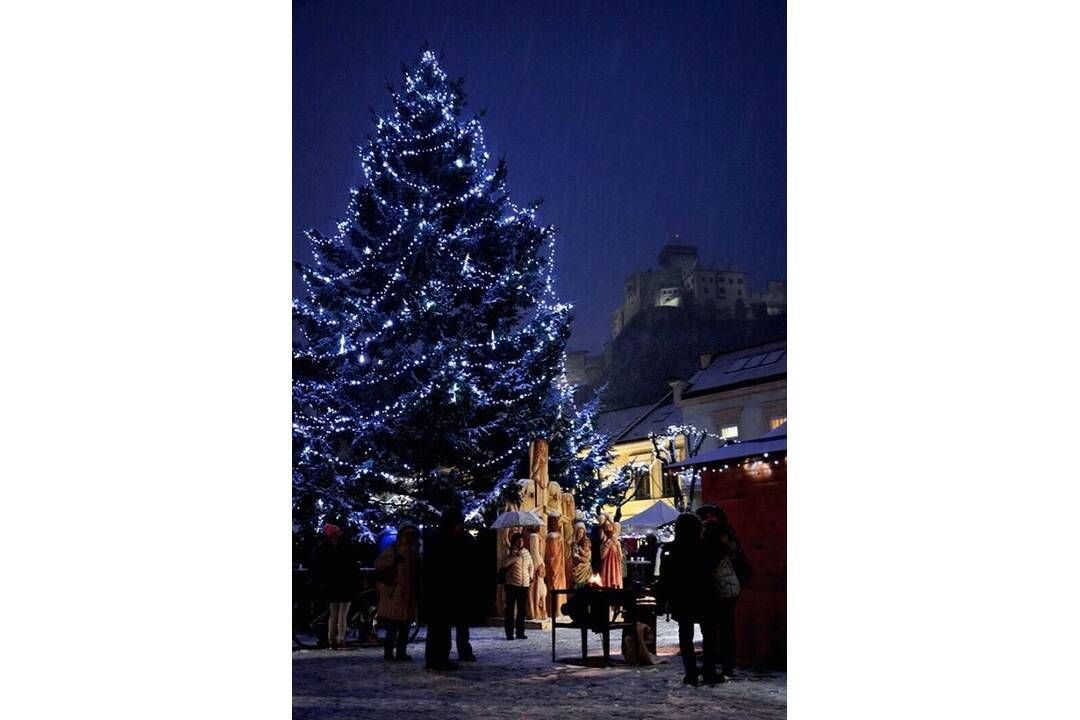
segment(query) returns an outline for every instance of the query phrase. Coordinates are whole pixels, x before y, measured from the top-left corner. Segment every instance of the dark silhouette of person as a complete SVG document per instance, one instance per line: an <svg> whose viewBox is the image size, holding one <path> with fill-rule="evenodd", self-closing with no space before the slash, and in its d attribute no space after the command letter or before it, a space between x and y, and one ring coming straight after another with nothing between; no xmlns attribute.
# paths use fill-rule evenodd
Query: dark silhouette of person
<svg viewBox="0 0 1080 720"><path fill-rule="evenodd" d="M658 591L678 624L680 652L684 667L683 683L696 686L700 683L693 641L695 624L700 626L703 638L702 647L702 678L706 685L724 681L716 672L715 633L712 614L708 610L708 588L710 580L708 561L703 544L703 523L694 513L683 513L676 519L674 540L664 546L661 564L661 576Z"/></svg>
<svg viewBox="0 0 1080 720"><path fill-rule="evenodd" d="M457 653L459 661L476 661L469 638L469 602L473 594L471 569L474 565L472 537L465 531L461 510L454 508L444 512L436 529L424 538L424 606L428 624L425 652L425 666L429 669L441 671L458 669L458 665L449 659L451 647L451 627L455 630Z"/></svg>
<svg viewBox="0 0 1080 720"><path fill-rule="evenodd" d="M328 522L323 528L323 539L312 556L312 569L318 599L328 602L330 606L327 629L328 644L333 649L343 651L346 647L345 636L347 632L347 617L355 589L355 572L356 568L351 545L344 537L340 526Z"/></svg>
<svg viewBox="0 0 1080 720"><path fill-rule="evenodd" d="M741 592L742 582L748 580L749 564L738 538L723 509L715 505L704 505L696 511L704 523L704 535L705 553L708 561L710 581L709 588L711 623L716 634L714 641L722 668L722 676L733 676L735 653L735 614L737 601ZM741 582L738 574L741 569L745 573Z"/></svg>

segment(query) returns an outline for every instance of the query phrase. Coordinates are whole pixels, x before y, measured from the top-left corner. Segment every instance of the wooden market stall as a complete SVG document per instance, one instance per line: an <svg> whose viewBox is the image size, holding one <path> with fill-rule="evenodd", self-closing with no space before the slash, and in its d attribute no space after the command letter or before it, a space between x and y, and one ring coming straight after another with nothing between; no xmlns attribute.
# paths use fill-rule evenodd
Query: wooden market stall
<svg viewBox="0 0 1080 720"><path fill-rule="evenodd" d="M727 514L753 567L754 577L742 590L736 612L736 663L775 670L786 668L786 535L787 471L786 422L762 438L739 443L732 443L685 461L667 466L666 470L680 472L693 468L701 473L702 502L720 505Z"/></svg>

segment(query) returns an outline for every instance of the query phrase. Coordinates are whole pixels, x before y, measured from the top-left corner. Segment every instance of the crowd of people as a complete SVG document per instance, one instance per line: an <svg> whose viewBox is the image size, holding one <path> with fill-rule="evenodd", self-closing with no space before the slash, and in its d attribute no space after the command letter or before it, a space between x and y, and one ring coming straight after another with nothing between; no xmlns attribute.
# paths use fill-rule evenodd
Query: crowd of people
<svg viewBox="0 0 1080 720"><path fill-rule="evenodd" d="M457 510L448 510L443 515L437 528L425 538L423 558L420 552L418 530L412 523L405 523L399 528L396 539L375 560L376 579L379 595L377 613L380 624L386 628L384 643L384 660L401 662L412 660L406 651L409 626L418 620L419 598L423 596L427 634L425 650L425 668L437 671L457 670L458 663L450 660L452 629L455 637L458 661L477 661L469 640L469 617L466 596L457 585L463 580L462 559L470 557L471 536L465 532L462 514Z"/></svg>
<svg viewBox="0 0 1080 720"><path fill-rule="evenodd" d="M735 610L742 584L749 579L750 566L723 509L707 504L693 513L680 513L674 524L674 541L660 546L655 536L648 536L635 554L647 562L646 578L652 578L654 567L659 576L655 593L679 625L679 644L687 685L720 683L734 672ZM438 526L423 537L423 554L420 529L409 521L400 525L395 538L374 559L378 622L384 629L384 660L392 662L411 662L407 647L411 625L420 619L421 596L427 628L425 667L437 671L457 670L460 662L476 661L469 637L469 594L461 591L465 565L478 556L459 509L445 511ZM628 563L619 536L619 524L602 513L591 534L582 521L575 523L570 567L565 581L572 587L622 588ZM339 526L329 523L323 526L323 538L311 560L320 598L331 604L326 635L332 649L345 649L346 620L353 595L356 563ZM509 537L510 548L498 568L505 599L504 629L508 640L525 638L526 602L537 571L523 532L514 532ZM695 625L702 633L702 666L699 672L694 649ZM458 662L450 660L453 630Z"/></svg>
<svg viewBox="0 0 1080 720"><path fill-rule="evenodd" d="M412 625L422 619L427 625L425 667L434 670L454 670L459 666L450 660L451 630L455 631L458 661L476 661L469 639L470 595L466 590L474 583L469 571L475 563L476 551L473 538L466 532L461 511L451 510L444 514L438 526L424 536L422 553L420 528L410 522L402 523L390 542L374 555L374 582L378 598L376 612L378 625L383 629L384 660L391 662L413 661L407 650ZM357 591L358 556L364 553L344 539L339 525L327 522L307 561L313 577L312 590L314 598L330 604L326 641L331 649L344 650L350 602Z"/></svg>

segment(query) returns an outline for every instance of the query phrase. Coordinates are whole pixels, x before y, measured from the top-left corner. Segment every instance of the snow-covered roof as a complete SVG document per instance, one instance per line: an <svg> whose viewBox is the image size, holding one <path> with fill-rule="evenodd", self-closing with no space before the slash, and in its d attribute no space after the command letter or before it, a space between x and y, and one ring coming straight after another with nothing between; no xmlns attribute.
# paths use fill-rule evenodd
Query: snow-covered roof
<svg viewBox="0 0 1080 720"><path fill-rule="evenodd" d="M616 443L645 439L652 433L661 434L668 426L682 424L682 411L674 404L672 395L669 391L659 402L599 413L597 423L602 430L610 433Z"/></svg>
<svg viewBox="0 0 1080 720"><path fill-rule="evenodd" d="M667 465L666 469L676 469L684 467L699 466L719 462L725 462L766 453L786 452L786 430L787 423L785 422L769 433L759 438L742 442L733 442L719 448L704 452L693 458Z"/></svg>
<svg viewBox="0 0 1080 720"><path fill-rule="evenodd" d="M786 377L786 340L780 340L717 355L706 368L698 372L689 379L689 387L683 391L682 397L686 398Z"/></svg>
<svg viewBox="0 0 1080 720"><path fill-rule="evenodd" d="M646 404L600 412L596 417L597 429L601 432L607 433L616 438L653 408L657 404L653 402Z"/></svg>
<svg viewBox="0 0 1080 720"><path fill-rule="evenodd" d="M787 421L785 421L765 435L761 437L764 438L786 437L787 433Z"/></svg>
<svg viewBox="0 0 1080 720"><path fill-rule="evenodd" d="M682 410L674 404L671 394L669 393L644 416L625 430L618 440L627 441L645 439L652 433L659 434L664 432L668 426L682 424Z"/></svg>

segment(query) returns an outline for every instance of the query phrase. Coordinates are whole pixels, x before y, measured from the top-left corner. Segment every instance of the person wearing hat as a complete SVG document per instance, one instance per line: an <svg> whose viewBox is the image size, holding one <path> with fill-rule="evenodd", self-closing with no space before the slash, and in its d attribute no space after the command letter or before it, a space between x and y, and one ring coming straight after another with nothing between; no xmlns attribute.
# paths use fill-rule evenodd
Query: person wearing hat
<svg viewBox="0 0 1080 720"><path fill-rule="evenodd" d="M351 548L343 538L341 527L332 523L325 523L322 529L322 541L316 551L312 569L320 599L329 603L330 609L327 627L327 637L330 648L336 650L346 650L347 617L354 590L354 565Z"/></svg>
<svg viewBox="0 0 1080 720"><path fill-rule="evenodd" d="M417 619L421 578L421 561L419 549L419 531L412 522L403 522L399 528L396 540L386 548L375 562L378 596L377 614L380 624L386 628L384 648L384 659L388 661L409 661L413 658L406 653L409 625Z"/></svg>

